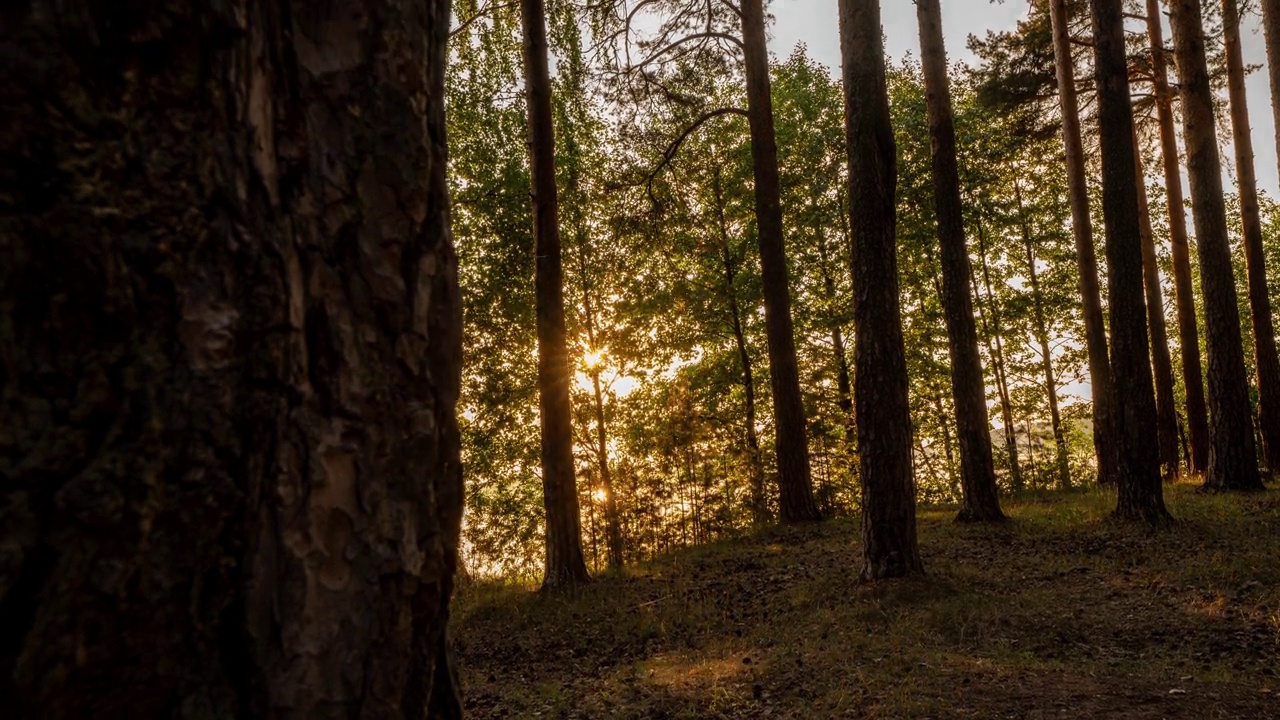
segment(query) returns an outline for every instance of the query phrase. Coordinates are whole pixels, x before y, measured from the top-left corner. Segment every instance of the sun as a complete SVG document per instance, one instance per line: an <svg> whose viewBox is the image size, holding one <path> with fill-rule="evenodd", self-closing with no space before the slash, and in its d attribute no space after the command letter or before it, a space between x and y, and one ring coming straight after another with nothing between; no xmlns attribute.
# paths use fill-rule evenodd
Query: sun
<svg viewBox="0 0 1280 720"><path fill-rule="evenodd" d="M601 503L606 501L608 496L606 490L599 488L594 490L591 494L592 497L595 502Z"/></svg>

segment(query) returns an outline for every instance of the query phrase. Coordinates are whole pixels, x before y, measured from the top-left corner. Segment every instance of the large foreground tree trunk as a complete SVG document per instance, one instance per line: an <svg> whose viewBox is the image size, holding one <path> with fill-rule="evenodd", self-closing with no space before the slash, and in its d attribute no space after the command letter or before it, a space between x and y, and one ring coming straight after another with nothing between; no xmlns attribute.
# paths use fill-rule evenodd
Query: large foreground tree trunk
<svg viewBox="0 0 1280 720"><path fill-rule="evenodd" d="M962 506L957 519L965 522L1005 520L1000 507L994 470L985 387L969 287L970 263L965 240L953 117L939 0L916 0L922 61L932 153L932 172L942 268L942 291L950 350L952 387L961 462Z"/></svg>
<svg viewBox="0 0 1280 720"><path fill-rule="evenodd" d="M1176 407L1171 356L1169 351L1161 282L1158 269L1154 233L1151 220L1141 155L1135 137L1134 158L1142 250L1142 263L1152 365L1156 392L1158 453L1163 475L1167 480L1179 476L1180 460Z"/></svg>
<svg viewBox="0 0 1280 720"><path fill-rule="evenodd" d="M779 490L780 517L785 523L821 520L812 491L805 416L800 385L791 312L787 261L784 246L777 150L771 95L763 0L741 0L741 10L748 116L751 140L758 242L760 255L770 376L774 408Z"/></svg>
<svg viewBox="0 0 1280 720"><path fill-rule="evenodd" d="M1146 0L1147 26L1152 55L1153 85L1159 124L1170 236L1172 263L1187 419L1189 454L1189 473L1194 474L1203 473L1208 467L1209 443L1208 417L1205 398L1198 327L1182 186L1181 164L1177 144L1171 92L1169 87L1159 0Z"/></svg>
<svg viewBox="0 0 1280 720"><path fill-rule="evenodd" d="M1210 451L1204 486L1208 489L1254 489L1262 487L1255 452L1238 308L1227 231L1212 93L1207 66L1200 1L1196 0L1171 0L1171 19L1181 92L1187 162L1201 275L1208 356L1208 393L1210 417Z"/></svg>
<svg viewBox="0 0 1280 720"><path fill-rule="evenodd" d="M530 168L533 203L535 254L535 284L542 475L545 512L545 546L544 587L560 587L589 581L581 541L581 517L572 447L571 407L569 389L571 374L566 337L555 159L555 146L544 0L521 0L524 62L530 145Z"/></svg>
<svg viewBox="0 0 1280 720"><path fill-rule="evenodd" d="M1126 519L1141 519L1153 524L1171 519L1163 503L1157 448L1156 407L1149 353L1147 319L1145 315L1142 254L1133 121L1131 110L1121 0L1091 0L1102 169L1103 200L1108 276L1115 439L1117 447L1116 479L1119 493L1116 515Z"/></svg>
<svg viewBox="0 0 1280 720"><path fill-rule="evenodd" d="M0 615L0 702L11 717L173 717L417 718L460 714L445 638L462 506L456 402L459 386L461 316L445 180L444 65L450 10L448 1L325 4L158 2L147 5L38 0L6 8L0 26L0 103L0 361L5 417L0 430Z"/></svg>
<svg viewBox="0 0 1280 720"><path fill-rule="evenodd" d="M1276 341L1266 277L1261 218L1259 210L1253 151L1239 29L1240 19L1236 0L1222 0L1224 33L1227 57L1229 97L1235 153L1250 306L1254 337L1255 360L1259 395L1258 428L1261 436L1263 454L1270 472L1280 471L1280 358L1277 354Z"/></svg>
<svg viewBox="0 0 1280 720"><path fill-rule="evenodd" d="M855 402L857 416L862 419L857 428L862 495L863 579L871 580L924 572L918 549L906 362L900 311L895 232L896 154L888 102L878 0L840 0L839 9L853 251L852 256L856 354Z"/></svg>
<svg viewBox="0 0 1280 720"><path fill-rule="evenodd" d="M1093 420L1093 437L1098 466L1098 482L1109 485L1116 483L1115 469L1116 455L1114 397L1111 368L1108 357L1106 330L1103 315L1089 205L1085 158L1081 133L1072 55L1067 0L1049 0L1057 81L1061 110L1070 206L1079 273L1079 282L1086 335L1086 348L1089 361Z"/></svg>

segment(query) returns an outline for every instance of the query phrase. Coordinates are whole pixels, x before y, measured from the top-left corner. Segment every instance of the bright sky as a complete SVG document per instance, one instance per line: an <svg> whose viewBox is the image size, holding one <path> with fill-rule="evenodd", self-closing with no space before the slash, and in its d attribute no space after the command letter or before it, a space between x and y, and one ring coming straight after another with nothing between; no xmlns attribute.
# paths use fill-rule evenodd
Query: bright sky
<svg viewBox="0 0 1280 720"><path fill-rule="evenodd" d="M839 65L839 47L836 0L773 0L769 10L777 20L772 29L771 50L779 59L786 58L798 42L805 42L811 55L837 72ZM968 35L1013 28L1026 11L1026 2L1022 0L942 0L944 34L951 61L968 61L973 59L965 46ZM1260 186L1273 198L1278 197L1276 153L1266 69L1259 69L1248 77L1250 119L1253 126L1253 142L1256 156L1255 165ZM910 0L881 0L882 16L889 54L898 59L909 51L918 57L918 40L915 3ZM1265 65L1266 60L1259 19L1254 13L1246 18L1242 39L1245 65ZM1231 165L1232 149L1228 146L1223 149L1223 162ZM1166 42L1170 36L1166 23Z"/></svg>

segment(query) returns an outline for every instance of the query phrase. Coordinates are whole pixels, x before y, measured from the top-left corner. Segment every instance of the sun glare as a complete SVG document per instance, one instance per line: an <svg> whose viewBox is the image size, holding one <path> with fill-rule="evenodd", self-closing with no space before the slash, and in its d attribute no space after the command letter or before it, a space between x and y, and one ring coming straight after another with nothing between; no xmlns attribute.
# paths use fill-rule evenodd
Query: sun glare
<svg viewBox="0 0 1280 720"><path fill-rule="evenodd" d="M595 490L591 493L593 500L600 503L606 501L607 497L607 492L602 488L600 488Z"/></svg>

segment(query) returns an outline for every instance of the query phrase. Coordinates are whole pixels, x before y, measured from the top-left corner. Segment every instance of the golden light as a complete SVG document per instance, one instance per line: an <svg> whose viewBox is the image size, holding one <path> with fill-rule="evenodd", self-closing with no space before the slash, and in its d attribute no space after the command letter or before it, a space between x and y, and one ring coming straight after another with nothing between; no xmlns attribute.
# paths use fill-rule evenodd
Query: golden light
<svg viewBox="0 0 1280 720"><path fill-rule="evenodd" d="M600 488L595 490L590 494L595 502L602 502L606 501L607 497L607 492L602 488Z"/></svg>
<svg viewBox="0 0 1280 720"><path fill-rule="evenodd" d="M583 363L587 370L594 371L604 366L604 357L605 353L604 349L596 349L594 350L589 350L584 354Z"/></svg>

